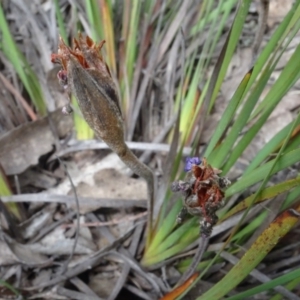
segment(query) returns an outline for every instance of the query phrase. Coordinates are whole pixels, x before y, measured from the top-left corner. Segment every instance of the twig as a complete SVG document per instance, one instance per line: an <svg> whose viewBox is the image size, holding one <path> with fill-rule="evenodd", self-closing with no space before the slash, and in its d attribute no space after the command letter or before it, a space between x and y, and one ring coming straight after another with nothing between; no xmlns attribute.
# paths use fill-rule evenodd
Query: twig
<svg viewBox="0 0 300 300"><path fill-rule="evenodd" d="M76 212L72 211L66 215L56 222L55 222L44 228L42 228L38 234L34 236L35 237L28 242L28 243L32 244L37 242L45 236L52 231L61 224L73 218L76 214Z"/></svg>
<svg viewBox="0 0 300 300"><path fill-rule="evenodd" d="M146 279L152 286L155 291L159 294L161 293L162 284L160 282L160 278L157 278L154 274L150 273L147 272L142 269L138 262L131 258L121 253L115 252L116 251L111 251L110 254L117 257L121 259L125 262L128 263L131 268L138 274Z"/></svg>
<svg viewBox="0 0 300 300"><path fill-rule="evenodd" d="M112 243L81 262L74 266L69 268L64 275L59 274L50 280L42 282L40 285L36 286L23 288L25 290L30 290L28 291L36 290L52 286L62 282L63 281L69 279L78 275L85 271L92 269L94 266L98 265L101 260L102 260L104 256L108 255L110 250L116 247L122 243L130 237L134 228L132 228L121 237L116 240Z"/></svg>
<svg viewBox="0 0 300 300"><path fill-rule="evenodd" d="M79 209L80 209L79 205L79 201L77 195L76 187L75 187L71 177L65 165L59 157L57 157L57 158L61 164L62 164L65 171L70 182L72 190L73 191L76 205L76 230L74 243L69 257L65 262L61 271L61 274L64 274L67 269L68 265L70 262L73 256L78 242L80 225L80 219Z"/></svg>
<svg viewBox="0 0 300 300"><path fill-rule="evenodd" d="M98 300L102 300L99 297L87 284L77 277L73 278L71 278L70 281L77 289L86 295L85 297L88 297L88 299L94 298Z"/></svg>
<svg viewBox="0 0 300 300"><path fill-rule="evenodd" d="M69 289L67 289L63 287L59 286L57 289L57 293L60 295L68 297L68 299L80 300L84 299L95 300L104 300L104 298L101 298L90 295L87 295L83 293L74 291Z"/></svg>
<svg viewBox="0 0 300 300"><path fill-rule="evenodd" d="M200 238L199 239L198 247L192 262L187 270L178 281L177 286L181 285L182 284L190 278L195 272L198 265L201 260L205 250L208 244L209 238L210 237L205 234L201 234Z"/></svg>
<svg viewBox="0 0 300 300"><path fill-rule="evenodd" d="M139 158L142 162L148 159L148 154L151 154L153 152L170 152L170 145L162 143L160 143L162 135L164 138L166 134L174 124L174 118L172 118L170 122L166 125L166 129L155 137L151 143L139 142L130 142L126 141L126 143L131 150L144 151L143 155ZM75 143L72 141L69 143L67 148L59 150L56 154L60 157L73 152L81 151L85 150L104 149L109 149L110 147L105 143L101 141L97 140L86 140L82 141L76 141ZM192 147L184 147L182 151L183 151L183 155L187 156L191 153ZM49 160L55 159L54 154Z"/></svg>
<svg viewBox="0 0 300 300"><path fill-rule="evenodd" d="M111 293L108 299L109 300L115 300L118 295L126 282L128 276L131 269L130 265L126 262L123 265L123 267L122 272L116 283L114 288ZM143 224L140 224L135 230L135 231L132 237L131 243L129 249L128 249L131 256L134 257L138 248L140 238L144 228ZM122 250L122 246L120 250L121 252Z"/></svg>
<svg viewBox="0 0 300 300"><path fill-rule="evenodd" d="M6 87L15 97L22 105L25 110L32 121L38 120L36 115L32 109L21 95L7 79L0 73L0 78Z"/></svg>
<svg viewBox="0 0 300 300"><path fill-rule="evenodd" d="M146 199L139 199L135 200L129 199L120 199L104 198L82 197L78 197L81 204L81 208L85 210L92 208L96 206L115 208L119 208L121 207L125 208L136 207L140 207L144 208L147 206ZM25 202L33 202L56 203L63 203L67 205L67 206L71 206L74 200L74 196L53 194L39 193L33 194L22 194L18 195L4 196L1 198L3 203L12 202L18 202L16 203Z"/></svg>
<svg viewBox="0 0 300 300"><path fill-rule="evenodd" d="M89 222L80 224L81 227L98 227L116 225L122 223L139 219L147 215L148 213L149 212L144 212L133 216L126 217L121 219L108 221L106 222ZM72 224L64 224L63 227L66 228L71 228L75 226Z"/></svg>
<svg viewBox="0 0 300 300"><path fill-rule="evenodd" d="M127 284L125 284L124 287L128 290L142 299L148 300L152 300L153 298L149 295L147 294L143 291L131 285Z"/></svg>

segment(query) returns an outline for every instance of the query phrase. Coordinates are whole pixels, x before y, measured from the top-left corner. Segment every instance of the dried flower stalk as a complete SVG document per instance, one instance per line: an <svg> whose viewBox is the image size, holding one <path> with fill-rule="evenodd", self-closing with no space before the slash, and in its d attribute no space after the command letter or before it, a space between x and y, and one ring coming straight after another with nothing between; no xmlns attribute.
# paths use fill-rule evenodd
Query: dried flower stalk
<svg viewBox="0 0 300 300"><path fill-rule="evenodd" d="M217 210L224 206L224 189L229 186L231 182L225 177L220 177L219 175L221 171L210 166L205 158L201 159L197 157L186 158L185 170L187 174L183 182L181 180L173 182L171 188L173 192L181 192L184 197L183 208L177 218L177 222L181 223L184 216L187 212L195 216L200 216L200 236L197 251L190 266L177 283L177 285L181 285L193 275L203 255L208 243L213 227L217 223L218 219L216 214Z"/></svg>
<svg viewBox="0 0 300 300"><path fill-rule="evenodd" d="M78 102L81 111L85 120L94 131L97 137L101 138L120 158L132 171L145 179L148 187L148 230L152 230L152 217L155 187L154 189L155 179L152 170L142 163L138 159L126 145L124 136L124 123L119 102L117 90L109 69L102 56L100 51L105 41L95 44L88 36L84 38L79 34L79 40L74 39L73 48L68 47L61 38L59 44L58 53L52 55L51 59L53 63L58 63L62 66L62 70L58 74L59 81L67 90L69 95L74 94ZM63 112L69 112L69 108L65 108Z"/></svg>

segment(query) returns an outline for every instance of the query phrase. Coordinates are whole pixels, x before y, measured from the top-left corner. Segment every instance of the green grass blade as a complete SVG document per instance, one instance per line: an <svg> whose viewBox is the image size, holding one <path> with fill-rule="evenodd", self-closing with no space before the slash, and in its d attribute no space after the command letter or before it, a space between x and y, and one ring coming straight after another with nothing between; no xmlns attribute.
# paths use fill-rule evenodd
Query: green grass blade
<svg viewBox="0 0 300 300"><path fill-rule="evenodd" d="M220 299L224 296L241 282L262 260L274 247L282 237L288 233L298 221L298 217L290 211L286 211L278 216L262 234L258 238L237 264L235 264L231 270L217 283L208 291L196 300L201 300ZM300 205L295 209L300 212Z"/></svg>
<svg viewBox="0 0 300 300"><path fill-rule="evenodd" d="M5 55L12 64L14 68L22 82L30 97L31 102L32 101L40 115L42 116L46 114L46 104L45 106L44 98L40 84L36 75L32 70L29 65L24 56L19 50L9 30L9 27L6 21L3 10L0 4L0 31L2 34L1 38L0 47L3 51Z"/></svg>
<svg viewBox="0 0 300 300"><path fill-rule="evenodd" d="M249 6L251 1L244 0L238 9L232 26L217 62L211 77L207 82L205 87L197 104L196 109L194 104L197 99L195 98L198 85L197 79L199 75L193 75L193 79L194 85L193 89L189 89L189 93L188 97L190 105L189 104L190 108L187 115L183 117L183 121L186 119L189 126L188 129L181 127L181 131L186 132L182 135L185 136L184 141L185 142L187 137L191 132L194 127L200 107L203 112L204 118L207 113L212 107L226 73L228 67L236 46L248 11ZM200 75L203 71L200 67L196 70ZM198 66L201 66L200 61ZM184 107L183 112L184 114L185 109ZM194 92L191 94L192 90Z"/></svg>
<svg viewBox="0 0 300 300"><path fill-rule="evenodd" d="M201 30L203 30L206 25L219 17L219 14L217 10L213 10L209 15L207 20L204 20L200 15L199 22L195 24L193 28L191 30L191 35L197 35L199 34ZM231 0L227 1L220 1L222 2L221 13L223 13L226 15L228 15L236 4L238 3L238 0Z"/></svg>
<svg viewBox="0 0 300 300"><path fill-rule="evenodd" d="M101 22L100 10L99 6L98 1L91 0L87 0L85 1L86 5L86 10L88 19L91 26L92 35L92 39L97 41L98 40L103 39L104 35Z"/></svg>
<svg viewBox="0 0 300 300"><path fill-rule="evenodd" d="M7 178L0 164L0 197L3 196L8 196L12 195L12 191L9 185L8 179ZM16 217L16 219L20 221L22 220L22 216L20 212L18 204L14 202L7 202L9 203L4 203L5 206L8 212L9 212Z"/></svg>
<svg viewBox="0 0 300 300"><path fill-rule="evenodd" d="M285 274L281 276L271 280L256 287L243 292L231 297L227 298L229 300L242 300L262 292L273 289L278 286L281 286L288 282L293 281L300 282L300 270L299 268L297 269L292 271L287 274ZM274 299L276 298L272 298L270 299Z"/></svg>
<svg viewBox="0 0 300 300"><path fill-rule="evenodd" d="M18 298L19 299L23 299L23 297L19 298L21 295L14 287L5 281L0 279L0 286L2 286L6 288L16 295Z"/></svg>
<svg viewBox="0 0 300 300"><path fill-rule="evenodd" d="M190 228L195 222L195 220L193 218L189 220L182 225L177 228L176 229L176 230L167 236L158 246L155 250L155 255L161 254L162 253L167 249L174 245L177 241L179 241L182 236L186 231L190 229Z"/></svg>
<svg viewBox="0 0 300 300"><path fill-rule="evenodd" d="M184 273L189 267L192 262L192 258L190 258L179 262L176 268L179 272ZM201 262L200 262L197 267L196 270L198 271L203 270L207 267L210 262L210 260L205 260ZM220 259L215 263L219 263L223 261Z"/></svg>
<svg viewBox="0 0 300 300"><path fill-rule="evenodd" d="M194 220L191 224L190 229L183 233L183 234L180 238L178 242L180 245L180 243L184 243L189 240L190 241L194 241L199 238L200 234L199 218L195 217L191 218Z"/></svg>
<svg viewBox="0 0 300 300"><path fill-rule="evenodd" d="M186 63L187 69L185 80L190 83L186 95L183 105L181 116L180 131L182 131L185 138L183 140L184 144L190 134L195 122L195 120L200 110L203 99L200 100L199 84L203 79L203 75L205 72L203 71L204 65L207 60L208 49L211 42L210 42L213 36L212 34L208 34L208 38L205 40L202 51L200 57L197 57L197 50L194 51L191 59ZM212 10L213 6L213 2L205 0L202 4L199 13L199 19L207 25L210 24L209 29L211 32L214 28L214 25L211 23L215 20L208 20ZM203 88L202 94L206 94L207 88ZM218 13L218 9L213 10ZM196 37L194 37L194 42L196 42ZM177 109L178 104L176 104L175 109ZM179 98L175 101L178 102Z"/></svg>
<svg viewBox="0 0 300 300"><path fill-rule="evenodd" d="M293 18L294 10L291 10L274 34L258 59L255 65L247 87L245 93L249 90L252 85L257 78L259 73L267 62L269 57L271 57L270 62L268 63L251 93L241 112L235 121L234 125L224 141L223 141L222 145L213 151L210 156L209 161L219 168L221 167L228 154L238 138L240 133L246 124L267 82L272 72L275 67L276 63L272 65L272 61L275 59L276 49L280 50L280 46L289 32L286 28L290 28ZM225 174L228 169L237 156L237 152L245 146L245 139L240 145L240 148L237 148L235 153L231 154L231 161L227 163Z"/></svg>
<svg viewBox="0 0 300 300"><path fill-rule="evenodd" d="M220 168L230 152L231 149L238 139L240 134L244 128L250 115L256 104L273 70L266 70L263 75L263 77L259 84L254 88L250 96L245 103L240 113L236 119L230 131L220 146L215 149L210 155L209 159L210 163L214 165L216 168ZM248 83L248 87L249 86L253 73ZM224 171L223 174L227 174ZM246 86L246 91L248 88Z"/></svg>
<svg viewBox="0 0 300 300"><path fill-rule="evenodd" d="M244 172L243 175L249 174L252 171L257 167L271 154L282 144L292 127L294 123L294 121L293 121L289 124L279 132L261 149L256 155L248 167ZM297 127L300 123L300 119L296 124ZM288 152L288 146L285 151Z"/></svg>
<svg viewBox="0 0 300 300"><path fill-rule="evenodd" d="M115 40L113 22L113 18L112 9L110 1L106 0L107 1L103 0L100 1L101 19L101 23L102 23L101 27L104 35L103 38L106 42L106 48L105 46L107 57L107 63L110 69L113 74L116 74L116 61Z"/></svg>
<svg viewBox="0 0 300 300"><path fill-rule="evenodd" d="M294 150L298 148L300 143L300 135L298 134L297 136L293 137L291 137L288 143L288 144L285 149L284 152L289 152ZM300 119L299 116L298 118Z"/></svg>
<svg viewBox="0 0 300 300"><path fill-rule="evenodd" d="M127 42L126 45L126 54L125 59L129 84L131 85L133 77L134 72L134 68L137 50L137 36L139 28L140 23L141 5L141 1L133 1L132 3L129 27L128 35L129 36L125 37Z"/></svg>
<svg viewBox="0 0 300 300"><path fill-rule="evenodd" d="M273 34L272 39L277 36L278 40L278 44L273 46L277 48L276 49L282 53L278 56L281 56L285 50L299 30L300 8L300 2L296 1L293 6L292 8L285 18L276 31L276 33L278 29L281 29L280 35L274 35ZM255 118L260 112L266 108L269 104L266 100L265 100L260 103L252 114L251 119ZM279 47L284 43L287 45L283 47ZM274 51L275 54L278 51Z"/></svg>
<svg viewBox="0 0 300 300"><path fill-rule="evenodd" d="M184 234L185 238L184 239L180 239L180 235L176 236L174 234L174 237L179 241L167 249L160 253L156 253L152 256L147 258L147 264L145 263L144 265L151 265L156 264L172 257L182 252L183 251L193 242L199 237L199 226L194 226L198 223L196 218L192 218L190 221L190 228L187 229ZM182 234L182 232L179 233Z"/></svg>
<svg viewBox="0 0 300 300"><path fill-rule="evenodd" d="M239 106L241 100L248 83L251 76L251 72L250 70L244 77L230 102L225 110L225 111L213 135L205 152L204 157L207 157L209 161L209 156L212 151L219 141L229 125L233 118L236 111Z"/></svg>
<svg viewBox="0 0 300 300"><path fill-rule="evenodd" d="M285 285L284 286L285 289L290 290L290 291L299 286L300 282L300 275L297 274L295 277L296 278L290 281L290 282ZM279 300L283 299L283 295L282 294L278 294L273 297L269 299L271 300ZM282 283L279 285L283 285Z"/></svg>
<svg viewBox="0 0 300 300"><path fill-rule="evenodd" d="M249 174L244 176L238 181L228 188L225 193L226 197L229 197L266 178L271 169L274 162L274 159L264 165L259 167L253 171ZM284 154L279 158L278 162L270 174L272 175L285 168L286 168L299 161L300 153L300 149L295 150Z"/></svg>
<svg viewBox="0 0 300 300"><path fill-rule="evenodd" d="M291 129L284 142L276 156L273 160L268 163L270 163L269 165L268 172L266 173L262 183L259 188L256 192L254 197L252 201L252 205L265 186L270 176L276 172L276 169L280 168L280 164L281 160L285 155L283 154L295 128L296 128L296 125L300 118L300 113L297 118L294 122L293 126ZM286 157L290 154L294 154L296 150L300 150L299 148L298 148L293 151L286 153ZM251 207L249 206L246 211L244 215L245 216ZM254 171L253 170L252 175L256 172ZM267 163L265 166L268 165ZM295 159L295 157L292 158Z"/></svg>
<svg viewBox="0 0 300 300"><path fill-rule="evenodd" d="M178 200L173 206L167 216L162 223L155 235L151 243L150 248L146 249L146 253L145 255L151 254L152 251L156 251L156 249L163 241L172 231L176 225L176 218L182 207L182 201Z"/></svg>
<svg viewBox="0 0 300 300"><path fill-rule="evenodd" d="M253 233L263 222L266 218L268 214L268 212L267 211L263 211L257 216L253 219L252 218L251 222L241 229L231 238L231 242L235 242L239 244L242 244L242 240L244 240L246 242Z"/></svg>
<svg viewBox="0 0 300 300"><path fill-rule="evenodd" d="M66 31L65 25L64 23L62 14L59 7L59 3L58 0L54 0L56 16L57 21L59 29L60 35L63 39L68 46L67 32Z"/></svg>
<svg viewBox="0 0 300 300"><path fill-rule="evenodd" d="M290 191L285 200L285 201L282 206L281 209L282 210L286 209L294 204L294 202L299 200L300 196L300 186L295 188L291 191Z"/></svg>
<svg viewBox="0 0 300 300"><path fill-rule="evenodd" d="M245 209L249 207L250 205L260 203L267 200L275 197L296 187L300 185L300 177L297 177L297 178L285 181L270 187L265 188L256 198L254 204L253 201L255 195L252 195L240 202L236 205L229 211L223 216L220 219L220 221L224 221L224 220Z"/></svg>
<svg viewBox="0 0 300 300"><path fill-rule="evenodd" d="M219 73L218 79L217 79L214 90L213 91L210 103L211 107L214 103L217 95L220 89L222 83L226 74L226 72L237 44L239 40L240 35L242 31L243 26L246 19L251 2L250 0L245 0L241 1L237 11L236 16L234 20L230 34L230 36L227 47L223 63Z"/></svg>
<svg viewBox="0 0 300 300"><path fill-rule="evenodd" d="M240 156L245 149L256 135L280 101L287 92L295 83L300 77L300 70L297 64L298 58L300 54L300 44L294 52L292 56L276 81L267 95L265 100L268 104L265 111L261 116L256 122L247 132L242 138L232 152L230 156L222 169L225 175Z"/></svg>

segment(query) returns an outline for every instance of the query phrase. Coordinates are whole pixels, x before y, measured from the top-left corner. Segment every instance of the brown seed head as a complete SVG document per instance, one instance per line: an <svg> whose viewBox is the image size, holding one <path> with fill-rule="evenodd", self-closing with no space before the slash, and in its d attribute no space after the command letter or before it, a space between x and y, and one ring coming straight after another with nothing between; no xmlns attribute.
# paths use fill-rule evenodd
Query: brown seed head
<svg viewBox="0 0 300 300"><path fill-rule="evenodd" d="M100 42L99 44L95 43L87 36L85 38L79 35L79 40L74 39L72 48L68 47L60 37L58 53L51 56L52 62L61 64L63 71L60 71L60 74L66 74L67 78L63 81L67 83L69 92L76 96L81 111L86 121L95 132L97 136L102 139L115 151L119 144L124 144L124 137L123 120L119 103L117 90L108 67L103 58L100 51L105 41Z"/></svg>

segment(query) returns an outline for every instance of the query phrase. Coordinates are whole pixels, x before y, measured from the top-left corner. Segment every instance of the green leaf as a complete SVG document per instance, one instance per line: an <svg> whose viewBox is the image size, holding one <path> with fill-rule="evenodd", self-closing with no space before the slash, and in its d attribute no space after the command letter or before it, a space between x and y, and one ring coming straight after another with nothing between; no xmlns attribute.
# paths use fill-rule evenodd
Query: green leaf
<svg viewBox="0 0 300 300"><path fill-rule="evenodd" d="M270 154L274 153L274 152L283 142L294 124L294 121L293 121L285 127L272 138L256 155L248 167L244 172L243 175L247 175L263 162ZM293 149L288 150L288 146L285 150L285 152L289 152ZM298 126L300 123L300 119L295 125Z"/></svg>
<svg viewBox="0 0 300 300"><path fill-rule="evenodd" d="M168 239L167 240L166 244L173 245L168 248L163 244L159 249L159 250L151 253L151 256L143 257L142 263L144 266L148 266L156 264L172 257L178 254L183 251L193 242L194 242L197 237L199 237L199 227L193 227L197 222L197 218L192 218L186 223L178 228L172 235L172 238ZM181 228L188 223L189 226L184 227L184 230L181 230ZM183 233L185 233L184 237L185 238L181 239ZM161 252L159 251L164 248L166 248Z"/></svg>
<svg viewBox="0 0 300 300"><path fill-rule="evenodd" d="M94 40L98 40L103 39L104 35L102 28L100 13L100 8L98 2L99 1L90 0L86 0L88 1L85 1L86 6L86 10L89 22L92 28L92 37Z"/></svg>
<svg viewBox="0 0 300 300"><path fill-rule="evenodd" d="M288 282L292 281L292 280L297 282L298 284L300 281L300 270L299 268L297 269L292 271L287 274L281 276L271 280L258 286L241 293L238 294L234 296L227 298L227 300L242 300L262 292L273 289L278 286L281 286ZM282 299L280 298L272 298L269 300Z"/></svg>
<svg viewBox="0 0 300 300"><path fill-rule="evenodd" d="M222 221L243 210L254 204L255 204L260 203L267 200L275 197L282 193L283 193L290 190L299 185L300 185L300 177L297 177L297 178L290 180L285 181L273 186L264 189L256 198L254 203L253 202L255 195L252 195L240 202L236 205L228 212L223 216L219 220Z"/></svg>
<svg viewBox="0 0 300 300"><path fill-rule="evenodd" d="M149 247L149 248L145 249L145 259L154 252L156 252L156 250L166 237L169 236L173 229L175 229L177 216L180 211L182 207L182 201L178 200L172 207L169 213L162 223L160 227L155 234L153 238Z"/></svg>
<svg viewBox="0 0 300 300"><path fill-rule="evenodd" d="M60 35L66 44L68 45L68 41L67 34L65 26L63 19L62 13L61 13L58 0L54 0L55 8L56 15L57 21L59 28Z"/></svg>
<svg viewBox="0 0 300 300"><path fill-rule="evenodd" d="M287 284L283 286L285 289L289 290L293 290L293 289L298 287L300 283L300 275L296 274L298 273L293 273L294 271L290 272L292 273L285 274L288 275L293 274L290 276L296 278L294 279L293 279ZM273 297L269 299L272 300L279 300L283 299L283 295L282 294L278 294ZM281 278L282 282L279 283L279 285L283 285L283 283L281 283L285 281L285 278ZM274 279L275 280L278 278ZM276 283L277 285L277 282Z"/></svg>
<svg viewBox="0 0 300 300"><path fill-rule="evenodd" d="M271 169L273 164L274 160L272 160L267 163L259 167L250 173L244 176L238 181L228 188L225 193L225 197L229 197L241 191L262 180L267 176ZM296 149L296 150L283 154L279 159L277 163L271 173L272 175L285 168L286 168L299 161L300 153L300 149Z"/></svg>
<svg viewBox="0 0 300 300"><path fill-rule="evenodd" d="M40 114L42 116L46 114L46 106L44 101L44 97L38 78L34 72L33 72L25 58L18 48L9 30L9 27L6 21L3 10L0 4L0 30L2 34L1 39L0 46L3 51L5 55L12 64L14 68L22 82L25 88L30 96L30 99L34 104L37 110Z"/></svg>
<svg viewBox="0 0 300 300"><path fill-rule="evenodd" d="M243 0L238 7L238 9L231 29L230 36L227 47L223 63L219 73L211 99L210 105L212 106L219 91L222 83L226 74L227 70L228 67L237 44L239 40L240 35L242 31L244 23L248 14L248 12L251 2L250 0Z"/></svg>
<svg viewBox="0 0 300 300"><path fill-rule="evenodd" d="M21 296L19 292L11 285L5 281L0 279L0 286L2 286L6 288L16 295L18 299L22 299L23 298L18 298Z"/></svg>
<svg viewBox="0 0 300 300"><path fill-rule="evenodd" d="M300 70L297 64L297 61L300 54L300 44L298 46L290 59L281 73L279 77L267 95L265 100L268 104L265 111L263 112L261 116L249 130L245 134L241 139L238 144L234 149L223 167L222 167L224 174L226 174L249 144L259 131L282 98L287 92L295 83L300 77Z"/></svg>
<svg viewBox="0 0 300 300"><path fill-rule="evenodd" d="M226 131L226 130L233 118L238 108L244 94L246 88L251 76L252 71L249 71L244 77L238 88L235 93L225 110L225 111L220 121L217 126L205 152L204 157L208 157L208 161L211 161L210 156L209 156L212 151L216 146L218 142Z"/></svg>
<svg viewBox="0 0 300 300"><path fill-rule="evenodd" d="M258 238L237 264L236 263L227 274L208 291L196 300L220 299L223 297L241 282L262 260L274 247L282 237L288 233L298 221L300 218L290 211L285 211L275 219L263 233ZM300 209L300 205L296 209L299 213Z"/></svg>
<svg viewBox="0 0 300 300"><path fill-rule="evenodd" d="M224 169L222 174L226 174L230 168L238 158L245 148L253 138L253 136L261 127L264 123L267 116L267 112L261 119L259 124L255 123L252 130L245 135L230 155L229 159L227 158L233 146L239 138L240 134L243 130L248 121L255 106L258 101L263 90L274 69L279 58L283 54L283 49L280 48L281 44L285 41L288 34L290 34L290 39L288 39L284 48L288 45L289 41L296 31L290 33L287 29L294 25L297 27L300 25L295 25L294 16L295 11L298 12L299 3L298 2L288 14L272 36L269 42L262 52L254 66L252 73L245 91L244 96L251 88L251 92L240 113L234 122L232 127L222 144L211 153L210 154L209 160L215 167ZM283 95L282 90L282 85L284 81L287 86L290 82L283 77L287 74L290 76L289 71L287 68L285 74L280 76L282 77L277 85L281 83L281 87L273 87L273 95L276 95L277 99L272 99L272 94L268 95L266 102L271 103L270 106L275 106ZM296 53L292 62L290 62L291 67L295 66L295 60L297 56ZM226 162L225 166L222 168L223 162ZM295 78L300 75L294 74ZM281 91L279 95L277 94L278 90ZM277 56L277 51L281 53ZM272 111L271 108L268 112Z"/></svg>

